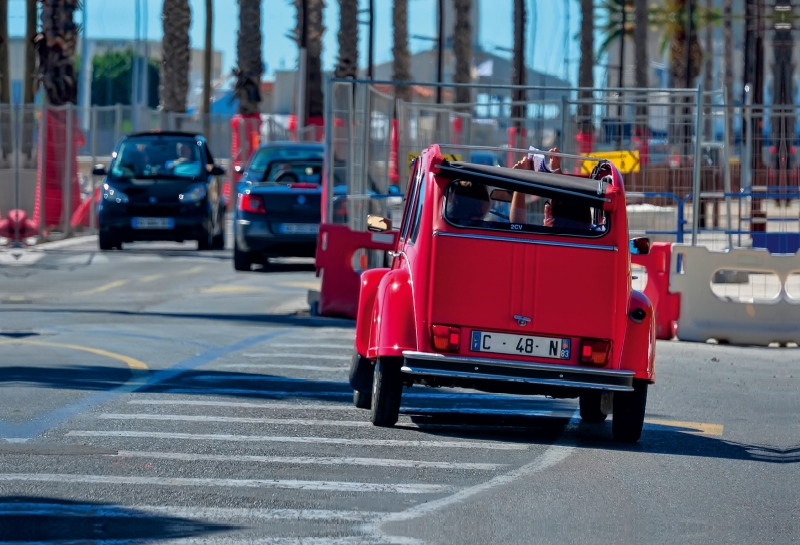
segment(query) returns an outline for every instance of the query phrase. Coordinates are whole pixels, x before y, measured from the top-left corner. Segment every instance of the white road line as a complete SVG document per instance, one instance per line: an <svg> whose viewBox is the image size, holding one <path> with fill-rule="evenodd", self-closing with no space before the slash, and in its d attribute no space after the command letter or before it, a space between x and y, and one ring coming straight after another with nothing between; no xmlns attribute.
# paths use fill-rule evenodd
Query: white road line
<svg viewBox="0 0 800 545"><path fill-rule="evenodd" d="M101 475L47 474L0 474L0 482L43 482L50 483L128 485L194 487L223 487L304 490L315 491L358 492L390 492L402 494L421 494L438 493L452 488L448 486L428 484L403 484L326 481L285 480L281 479L230 479L154 477Z"/></svg>
<svg viewBox="0 0 800 545"><path fill-rule="evenodd" d="M114 518L151 518L156 515L164 515L187 519L212 520L216 522L243 520L309 520L362 522L372 520L387 513L360 511L303 509L262 509L240 508L219 508L195 506L163 506L141 505L128 506L120 505L99 505L36 503L0 503L0 516L12 515Z"/></svg>
<svg viewBox="0 0 800 545"><path fill-rule="evenodd" d="M388 545L426 545L422 542L411 538L393 538L389 541L382 539L373 539L363 536L341 537L268 537L261 538L246 536L240 538L234 537L221 536L217 537L172 538L166 537L157 542L166 545ZM86 540L60 540L56 541L42 541L8 542L0 541L0 545L42 545L83 545ZM132 545L144 542L138 539L102 540L94 540L90 541L94 545Z"/></svg>
<svg viewBox="0 0 800 545"><path fill-rule="evenodd" d="M119 451L117 456L127 458L164 459L168 460L195 461L246 462L284 464L315 465L329 466L346 465L373 467L433 468L438 469L473 470L493 471L508 466L504 464L460 462L442 462L402 459L388 458L325 457L303 456L268 456L246 455L227 455L161 452L133 451Z"/></svg>
<svg viewBox="0 0 800 545"><path fill-rule="evenodd" d="M443 415L487 415L517 417L543 417L552 415L552 411L526 410L502 409L464 408L423 408L417 409L411 408L401 409L401 414L418 415L428 415L432 414Z"/></svg>
<svg viewBox="0 0 800 545"><path fill-rule="evenodd" d="M308 365L286 364L254 363L240 363L238 364L225 364L216 366L222 368L233 368L242 369L246 368L251 369L286 369L299 370L322 371L349 371L349 366L322 366Z"/></svg>
<svg viewBox="0 0 800 545"><path fill-rule="evenodd" d="M348 344L338 344L296 343L297 344L289 343L269 343L268 347L275 348L302 348L306 349L311 348L337 349L354 351L354 341L352 341Z"/></svg>
<svg viewBox="0 0 800 545"><path fill-rule="evenodd" d="M220 434L198 434L144 431L90 431L76 430L68 432L66 436L79 437L110 437L156 439L183 440L210 440L236 442L260 442L351 445L356 447L371 446L396 447L441 448L454 448L500 450L528 450L528 444L496 442L466 441L404 440L356 439L321 437L299 437L263 436Z"/></svg>
<svg viewBox="0 0 800 545"><path fill-rule="evenodd" d="M351 359L351 356L347 355L325 355L301 353L245 353L241 356L248 358L290 358L315 360L335 360L342 361ZM303 347L305 348L309 348L309 344Z"/></svg>
<svg viewBox="0 0 800 545"><path fill-rule="evenodd" d="M193 388L171 388L165 389L158 393L204 395L250 395L300 397L337 397L352 398L352 391L296 391L257 389L214 388L210 387L201 389ZM402 399L434 399L451 400L455 399L481 401L489 400L498 402L507 401L531 401L531 396L519 396L495 394L469 393L411 393L403 392ZM315 381L300 379L295 379L300 382L312 383ZM204 381L213 378L208 376ZM213 379L220 380L218 376ZM206 394L200 392L208 392Z"/></svg>

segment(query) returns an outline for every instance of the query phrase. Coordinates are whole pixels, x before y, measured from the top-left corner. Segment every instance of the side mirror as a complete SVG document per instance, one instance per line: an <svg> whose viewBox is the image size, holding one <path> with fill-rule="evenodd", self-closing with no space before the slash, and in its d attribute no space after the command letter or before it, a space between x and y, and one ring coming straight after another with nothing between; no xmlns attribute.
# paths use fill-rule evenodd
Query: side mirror
<svg viewBox="0 0 800 545"><path fill-rule="evenodd" d="M649 254L650 250L650 239L646 237L639 237L630 240L630 253L636 255L645 255Z"/></svg>
<svg viewBox="0 0 800 545"><path fill-rule="evenodd" d="M513 197L513 193L510 191L502 189L493 189L490 195L490 199L494 201L505 202L512 202Z"/></svg>
<svg viewBox="0 0 800 545"><path fill-rule="evenodd" d="M367 219L367 227L369 231L374 232L384 232L388 231L392 229L392 223L391 219L379 216L373 216L369 215Z"/></svg>
<svg viewBox="0 0 800 545"><path fill-rule="evenodd" d="M92 174L95 176L103 176L107 175L107 171L105 167L103 165L99 164L93 167Z"/></svg>
<svg viewBox="0 0 800 545"><path fill-rule="evenodd" d="M226 173L225 169L222 168L216 165L213 165L209 173L214 176L221 176L225 174Z"/></svg>

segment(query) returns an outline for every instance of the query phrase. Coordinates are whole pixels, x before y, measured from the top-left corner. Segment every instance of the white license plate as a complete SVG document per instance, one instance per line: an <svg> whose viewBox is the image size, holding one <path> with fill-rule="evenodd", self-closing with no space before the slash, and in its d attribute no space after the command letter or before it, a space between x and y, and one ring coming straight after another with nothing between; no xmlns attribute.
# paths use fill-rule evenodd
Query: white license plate
<svg viewBox="0 0 800 545"><path fill-rule="evenodd" d="M174 218L152 218L138 217L132 219L132 225L133 229L174 229L175 223Z"/></svg>
<svg viewBox="0 0 800 545"><path fill-rule="evenodd" d="M471 351L485 352L560 359L566 360L570 358L571 339L537 337L487 332L473 331L471 338Z"/></svg>
<svg viewBox="0 0 800 545"><path fill-rule="evenodd" d="M319 230L319 224L290 223L280 224L280 233L285 234L299 234L308 235L317 234Z"/></svg>

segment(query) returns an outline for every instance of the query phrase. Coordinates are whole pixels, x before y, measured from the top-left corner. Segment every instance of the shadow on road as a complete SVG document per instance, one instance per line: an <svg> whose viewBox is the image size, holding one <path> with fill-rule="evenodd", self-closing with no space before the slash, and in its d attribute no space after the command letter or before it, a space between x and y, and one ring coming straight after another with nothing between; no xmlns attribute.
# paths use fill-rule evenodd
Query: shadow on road
<svg viewBox="0 0 800 545"><path fill-rule="evenodd" d="M68 542L72 543L131 542L200 537L240 529L236 527L207 523L172 516L153 514L123 506L45 498L21 496L0 497L0 542Z"/></svg>
<svg viewBox="0 0 800 545"><path fill-rule="evenodd" d="M122 385L132 377L132 373L128 368L120 367L96 366L44 367L9 366L0 368L0 387L9 383L17 384L19 383L46 388L92 391L113 389Z"/></svg>

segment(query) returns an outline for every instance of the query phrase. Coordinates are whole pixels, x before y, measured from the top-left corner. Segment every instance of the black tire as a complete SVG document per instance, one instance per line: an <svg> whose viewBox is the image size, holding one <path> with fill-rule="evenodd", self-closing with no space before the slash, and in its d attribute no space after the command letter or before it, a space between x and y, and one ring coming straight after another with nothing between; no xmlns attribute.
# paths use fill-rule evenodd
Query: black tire
<svg viewBox="0 0 800 545"><path fill-rule="evenodd" d="M251 271L252 262L248 254L241 251L236 243L234 243L233 259L234 269L237 271Z"/></svg>
<svg viewBox="0 0 800 545"><path fill-rule="evenodd" d="M371 392L372 388L374 371L374 366L370 360L361 356L354 351L351 361L349 376L349 383L354 390L362 392Z"/></svg>
<svg viewBox="0 0 800 545"><path fill-rule="evenodd" d="M204 228L201 232L201 235L197 242L198 242L198 251L207 251L213 249L213 237L210 231Z"/></svg>
<svg viewBox="0 0 800 545"><path fill-rule="evenodd" d="M121 249L121 242L115 237L110 233L101 231L98 236L98 243L100 251L108 251L112 250L117 247Z"/></svg>
<svg viewBox="0 0 800 545"><path fill-rule="evenodd" d="M598 390L591 390L581 394L579 400L581 420L588 423L601 423L605 421L607 417L607 415L601 411L601 405L602 391Z"/></svg>
<svg viewBox="0 0 800 545"><path fill-rule="evenodd" d="M357 390L354 390L353 402L356 408L363 409L371 410L371 391L362 392Z"/></svg>
<svg viewBox="0 0 800 545"><path fill-rule="evenodd" d="M615 392L613 402L612 434L615 440L627 443L635 443L640 439L644 421L648 386L647 382L635 379L633 384L634 392Z"/></svg>
<svg viewBox="0 0 800 545"><path fill-rule="evenodd" d="M400 369L402 364L402 358L379 358L375 366L372 389L371 420L375 426L386 427L392 427L398 421L402 392L402 377Z"/></svg>
<svg viewBox="0 0 800 545"><path fill-rule="evenodd" d="M223 227L218 235L214 236L212 240L212 249L217 250L224 250L225 246L225 231Z"/></svg>

